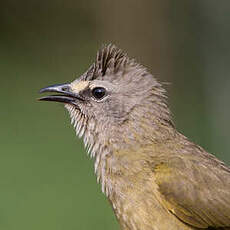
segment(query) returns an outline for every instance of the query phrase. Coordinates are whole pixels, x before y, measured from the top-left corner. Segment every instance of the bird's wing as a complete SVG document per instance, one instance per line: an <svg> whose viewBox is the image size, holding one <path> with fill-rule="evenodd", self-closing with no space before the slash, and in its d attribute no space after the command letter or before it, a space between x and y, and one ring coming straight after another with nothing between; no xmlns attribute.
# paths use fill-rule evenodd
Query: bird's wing
<svg viewBox="0 0 230 230"><path fill-rule="evenodd" d="M201 228L216 227L230 227L230 169L211 155L207 154L209 159L207 161L206 157L175 157L167 161L162 161L155 165L153 168L155 176L155 181L157 184L165 207L182 221L192 226Z"/></svg>

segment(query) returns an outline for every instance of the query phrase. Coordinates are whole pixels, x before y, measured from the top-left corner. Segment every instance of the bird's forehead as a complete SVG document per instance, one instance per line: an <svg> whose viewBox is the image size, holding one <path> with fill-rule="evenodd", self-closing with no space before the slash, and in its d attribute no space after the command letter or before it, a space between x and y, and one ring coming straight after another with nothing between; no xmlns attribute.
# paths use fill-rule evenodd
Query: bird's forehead
<svg viewBox="0 0 230 230"><path fill-rule="evenodd" d="M71 85L71 89L76 92L78 92L82 91L88 87L90 83L89 81L86 81L78 79L78 80L73 81L70 85Z"/></svg>
<svg viewBox="0 0 230 230"><path fill-rule="evenodd" d="M83 91L88 88L92 89L96 87L104 87L109 90L114 91L116 91L116 87L117 88L112 82L101 80L92 80L94 81L83 80L79 78L80 79L77 79L70 84L72 91L77 92Z"/></svg>

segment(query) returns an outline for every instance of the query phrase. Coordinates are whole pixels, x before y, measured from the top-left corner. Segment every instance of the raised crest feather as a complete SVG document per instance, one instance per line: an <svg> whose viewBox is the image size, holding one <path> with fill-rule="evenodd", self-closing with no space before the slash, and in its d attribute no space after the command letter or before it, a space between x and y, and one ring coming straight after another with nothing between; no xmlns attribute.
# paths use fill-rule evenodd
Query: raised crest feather
<svg viewBox="0 0 230 230"><path fill-rule="evenodd" d="M107 44L109 45L104 45L97 53L95 62L88 71L86 77L87 80L93 80L99 77L99 76L102 77L107 74L115 74L120 71L123 71L126 66L129 65L134 65L138 66L134 59L130 59L125 52L115 46L116 45L111 44Z"/></svg>

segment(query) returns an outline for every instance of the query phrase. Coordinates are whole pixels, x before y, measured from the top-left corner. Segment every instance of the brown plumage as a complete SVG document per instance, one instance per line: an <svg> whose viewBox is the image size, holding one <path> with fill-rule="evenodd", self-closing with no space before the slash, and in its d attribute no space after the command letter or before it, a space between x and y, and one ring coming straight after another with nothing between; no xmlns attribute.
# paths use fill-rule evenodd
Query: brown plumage
<svg viewBox="0 0 230 230"><path fill-rule="evenodd" d="M202 229L230 229L230 168L200 147L194 144L176 130L171 119L170 112L166 103L165 91L160 83L142 66L137 63L114 45L108 45L98 51L95 63L91 66L87 72L70 84L56 85L42 89L41 92L56 92L60 94L42 97L40 100L63 102L68 110L77 133L83 140L90 154L95 160L95 172L104 192L108 198L123 230L179 230Z"/></svg>

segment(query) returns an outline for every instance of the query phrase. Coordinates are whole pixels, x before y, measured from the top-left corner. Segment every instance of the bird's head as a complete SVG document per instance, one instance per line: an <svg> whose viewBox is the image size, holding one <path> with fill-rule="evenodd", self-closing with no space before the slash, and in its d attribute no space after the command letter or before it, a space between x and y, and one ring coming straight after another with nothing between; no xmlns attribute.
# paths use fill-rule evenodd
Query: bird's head
<svg viewBox="0 0 230 230"><path fill-rule="evenodd" d="M113 45L108 45L99 50L97 54L95 63L91 66L87 72L69 84L54 85L41 89L40 93L47 92L55 92L58 94L39 98L43 101L50 101L63 102L70 114L74 126L78 135L84 137L84 142L88 147L93 156L110 145L115 148L124 148L129 143L138 142L139 138L143 144L143 139L147 141L150 140L164 139L167 135L170 125L171 127L170 113L165 102L164 90L159 82L141 65L137 63L134 59L130 59L125 53Z"/></svg>

